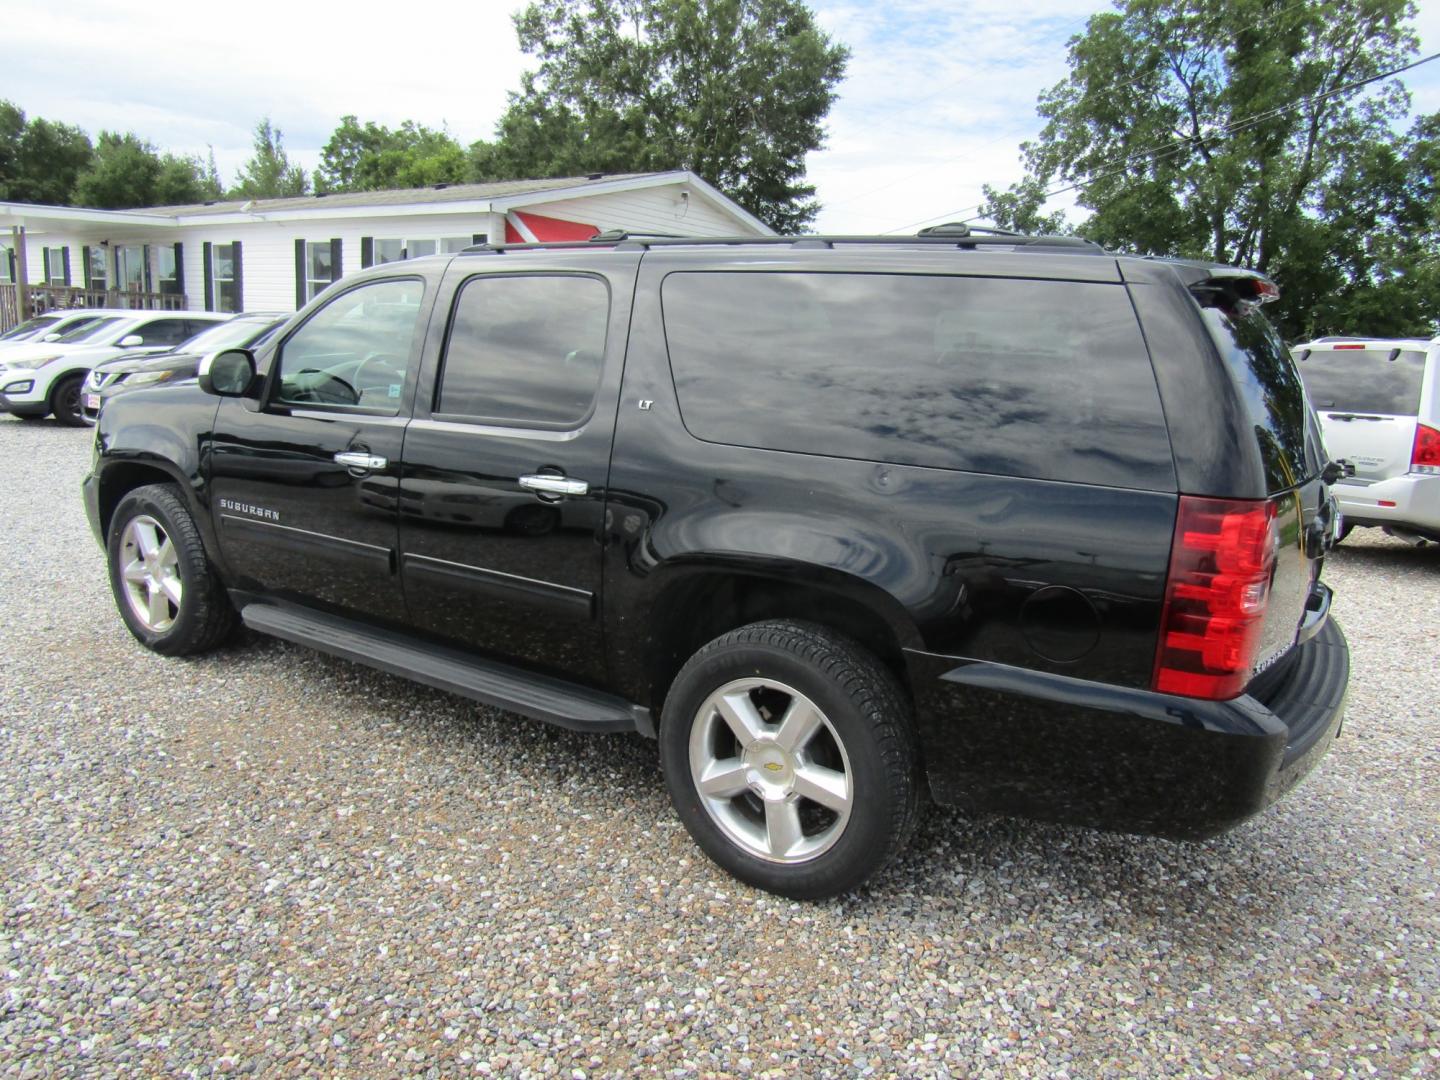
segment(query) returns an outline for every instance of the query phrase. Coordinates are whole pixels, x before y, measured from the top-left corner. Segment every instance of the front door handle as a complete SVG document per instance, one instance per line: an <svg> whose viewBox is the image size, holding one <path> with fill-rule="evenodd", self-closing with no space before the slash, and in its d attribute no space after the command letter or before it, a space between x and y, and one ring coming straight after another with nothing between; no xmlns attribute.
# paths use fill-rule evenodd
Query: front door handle
<svg viewBox="0 0 1440 1080"><path fill-rule="evenodd" d="M386 469L388 461L385 457L375 456L362 451L346 451L334 454L334 461L351 469L369 471Z"/></svg>
<svg viewBox="0 0 1440 1080"><path fill-rule="evenodd" d="M589 489L587 481L548 474L531 474L518 477L518 484L524 489L547 494L577 496L586 495Z"/></svg>

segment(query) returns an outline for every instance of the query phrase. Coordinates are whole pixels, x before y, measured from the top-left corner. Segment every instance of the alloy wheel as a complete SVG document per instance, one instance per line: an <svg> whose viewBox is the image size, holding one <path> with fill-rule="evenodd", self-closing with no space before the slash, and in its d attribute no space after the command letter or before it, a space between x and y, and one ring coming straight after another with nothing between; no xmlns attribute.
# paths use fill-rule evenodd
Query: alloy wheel
<svg viewBox="0 0 1440 1080"><path fill-rule="evenodd" d="M125 527L117 553L118 566L126 599L134 616L151 633L163 633L169 630L180 615L183 592L177 549L159 521L150 515L136 515Z"/></svg>

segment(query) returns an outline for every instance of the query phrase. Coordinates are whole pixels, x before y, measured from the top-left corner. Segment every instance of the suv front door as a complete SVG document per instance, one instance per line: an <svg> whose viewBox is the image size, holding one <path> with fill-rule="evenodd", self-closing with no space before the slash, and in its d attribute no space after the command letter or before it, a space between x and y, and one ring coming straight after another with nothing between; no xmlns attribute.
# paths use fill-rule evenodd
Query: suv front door
<svg viewBox="0 0 1440 1080"><path fill-rule="evenodd" d="M212 511L223 556L238 586L253 592L373 618L403 621L404 604L395 570L396 529L395 484L424 331L426 275L415 274L370 280L330 295L275 345L261 401L225 399L218 410L209 460Z"/></svg>
<svg viewBox="0 0 1440 1080"><path fill-rule="evenodd" d="M469 649L600 684L606 680L598 601L605 492L637 260L608 255L601 270L581 252L557 253L553 266L516 273L497 272L494 260L455 259L436 303L450 317L433 320L422 385L435 390L418 401L406 441L400 488L400 566L412 625Z"/></svg>

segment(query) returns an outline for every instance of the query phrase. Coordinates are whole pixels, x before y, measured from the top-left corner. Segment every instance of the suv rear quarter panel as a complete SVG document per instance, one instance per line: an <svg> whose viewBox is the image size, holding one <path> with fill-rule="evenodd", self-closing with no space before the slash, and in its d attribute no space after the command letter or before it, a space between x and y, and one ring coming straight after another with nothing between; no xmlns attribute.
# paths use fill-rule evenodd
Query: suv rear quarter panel
<svg viewBox="0 0 1440 1080"><path fill-rule="evenodd" d="M925 653L986 660L1130 686L1148 685L1175 510L1175 493L1055 482L702 442L683 426L666 346L659 288L664 275L680 267L737 269L745 258L704 252L650 253L642 262L611 470L604 590L612 673L619 689L639 701L651 701L651 655L667 643L655 640L674 614L663 609L674 581L703 567L720 574L742 572L789 584L799 581L843 599L865 603L913 663ZM864 251L843 264L833 252L824 253L826 270L1042 276L1036 256ZM1081 280L1118 281L1114 260L1070 256L1058 264ZM769 269L817 269L802 253L762 253L749 264Z"/></svg>

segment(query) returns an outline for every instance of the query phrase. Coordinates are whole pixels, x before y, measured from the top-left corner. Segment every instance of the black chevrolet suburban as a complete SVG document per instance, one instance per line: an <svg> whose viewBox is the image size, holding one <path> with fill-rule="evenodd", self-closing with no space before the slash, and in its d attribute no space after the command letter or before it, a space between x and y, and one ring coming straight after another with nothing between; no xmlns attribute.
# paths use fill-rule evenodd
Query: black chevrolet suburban
<svg viewBox="0 0 1440 1080"><path fill-rule="evenodd" d="M1185 838L1213 836L1262 810L1312 767L1340 728L1350 660L1319 571L1337 526L1328 464L1294 363L1261 312L1275 285L1237 268L1118 256L1077 240L973 233L958 228L910 238L685 239L612 235L567 245L496 245L374 268L336 283L259 349L209 354L195 382L126 393L102 410L85 498L122 619L144 646L169 655L200 653L245 626L571 729L655 736L673 805L700 847L737 878L790 897L819 898L858 886L907 840L923 801Z"/></svg>

